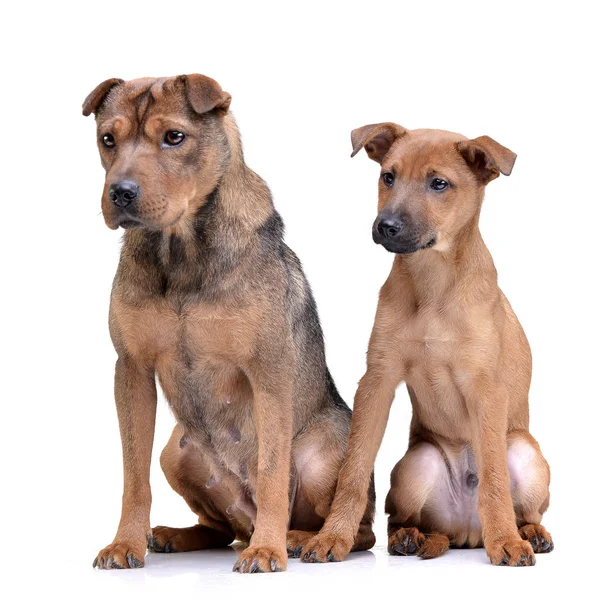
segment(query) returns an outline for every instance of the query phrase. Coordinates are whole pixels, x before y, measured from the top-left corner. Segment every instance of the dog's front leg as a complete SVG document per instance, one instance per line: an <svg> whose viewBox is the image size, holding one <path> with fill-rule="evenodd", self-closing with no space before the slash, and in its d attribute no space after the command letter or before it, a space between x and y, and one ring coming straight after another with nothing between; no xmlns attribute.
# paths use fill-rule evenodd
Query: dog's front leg
<svg viewBox="0 0 600 600"><path fill-rule="evenodd" d="M279 369L271 363L268 370L262 365L252 365L247 371L253 391L254 399L254 418L258 442L258 468L256 486L257 515L254 530L249 547L242 552L232 570L242 573L272 572L285 570L287 563L286 537L289 517L289 489L292 429L292 385L293 373L283 365ZM288 362L284 358L279 357L279 364Z"/></svg>
<svg viewBox="0 0 600 600"><path fill-rule="evenodd" d="M104 569L134 568L143 566L148 534L150 533L150 517L151 495L149 479L151 456L154 433L157 400L154 373L152 368L138 364L128 357L120 357L116 363L115 376L115 397L122 443L124 478L124 489L120 524L113 543L102 550L94 561L94 565Z"/></svg>
<svg viewBox="0 0 600 600"><path fill-rule="evenodd" d="M474 386L466 396L472 428L473 449L475 454L479 480L478 491L478 507L482 528L483 541L488 556L493 565L527 566L535 564L533 549L528 541L521 539L518 530L510 490L510 477L507 460L507 415L508 401L506 393L494 391L494 385L486 377L474 380Z"/></svg>
<svg viewBox="0 0 600 600"><path fill-rule="evenodd" d="M405 367L395 351L395 345L385 329L377 326L377 322L386 322L384 316L386 307L380 304L369 346L367 361L367 371L360 382L355 396L350 434L345 459L340 472L331 511L320 532L303 547L302 562L331 562L340 561L350 552L368 501L368 488L376 457L383 438L396 388L404 378Z"/></svg>

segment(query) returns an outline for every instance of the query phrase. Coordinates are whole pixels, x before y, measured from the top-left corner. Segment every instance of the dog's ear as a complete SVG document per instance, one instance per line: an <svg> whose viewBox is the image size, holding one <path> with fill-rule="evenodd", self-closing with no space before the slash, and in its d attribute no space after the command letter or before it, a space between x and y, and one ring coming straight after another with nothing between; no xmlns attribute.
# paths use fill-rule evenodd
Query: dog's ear
<svg viewBox="0 0 600 600"><path fill-rule="evenodd" d="M187 99L196 113L201 114L217 108L226 112L231 102L231 95L223 91L219 84L213 79L203 75L197 74L183 75L177 77L179 81L183 82Z"/></svg>
<svg viewBox="0 0 600 600"><path fill-rule="evenodd" d="M488 136L483 136L470 140L458 142L457 149L473 172L484 185L498 177L500 173L507 176L511 174L517 155Z"/></svg>
<svg viewBox="0 0 600 600"><path fill-rule="evenodd" d="M110 91L115 86L121 84L124 80L116 78L112 78L106 80L98 85L86 98L82 106L82 112L84 116L88 116L93 113L96 114Z"/></svg>
<svg viewBox="0 0 600 600"><path fill-rule="evenodd" d="M353 149L351 156L352 158L364 147L369 157L380 164L393 143L398 139L407 133L408 130L396 123L383 123L366 125L352 131L351 138Z"/></svg>

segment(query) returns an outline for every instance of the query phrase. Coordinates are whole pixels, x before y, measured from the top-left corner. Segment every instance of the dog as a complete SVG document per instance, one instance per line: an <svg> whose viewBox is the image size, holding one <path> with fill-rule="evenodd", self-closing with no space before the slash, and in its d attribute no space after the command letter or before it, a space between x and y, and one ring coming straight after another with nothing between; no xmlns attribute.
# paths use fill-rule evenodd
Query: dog
<svg viewBox="0 0 600 600"><path fill-rule="evenodd" d="M124 489L121 520L114 541L98 553L93 565L102 569L143 567L145 551L175 552L224 547L236 539L249 543L239 556L233 571L248 573L279 571L320 528L329 511L348 438L351 412L340 397L326 365L322 332L313 297L297 256L283 243L283 222L274 208L268 186L244 162L239 132L229 109L231 98L212 78L196 74L165 78L132 80L110 79L97 86L83 102L83 115L96 114L99 153L106 175L101 208L108 228L124 228L124 241L111 296L109 326L116 353L115 394L124 459ZM178 424L161 456L161 466L170 485L180 494L198 517L198 524L187 528L149 527L151 496L149 474L157 401L156 376ZM370 548L375 542L373 533L374 491L373 482L354 550Z"/></svg>
<svg viewBox="0 0 600 600"><path fill-rule="evenodd" d="M540 523L549 503L550 468L529 431L528 395L531 375L531 352L523 330L498 284L494 263L477 227L486 185L501 174L510 175L517 155L487 136L472 139L442 130L408 130L392 122L364 126L352 132L353 156L364 147L369 157L381 165L378 212L372 231L374 242L396 254L389 277L382 288L368 350L367 369L356 392L349 444L332 508L320 533L303 547L304 562L341 561L351 548L367 499L368 477L382 439L397 385L406 382L413 408L408 451L393 470L386 504L389 553L434 558L451 547L484 547L493 565L535 565L534 553L550 552L554 547L552 537Z"/></svg>

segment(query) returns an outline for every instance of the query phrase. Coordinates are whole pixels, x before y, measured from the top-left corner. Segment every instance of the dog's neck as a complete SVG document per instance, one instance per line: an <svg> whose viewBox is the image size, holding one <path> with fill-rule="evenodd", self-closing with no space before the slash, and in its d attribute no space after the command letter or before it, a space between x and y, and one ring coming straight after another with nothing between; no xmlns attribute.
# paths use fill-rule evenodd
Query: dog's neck
<svg viewBox="0 0 600 600"><path fill-rule="evenodd" d="M148 280L153 289L160 288L164 294L169 289L189 290L194 291L215 284L233 270L255 240L257 231L273 217L274 209L270 192L264 181L245 164L238 129L232 116L228 115L223 119L230 152L230 159L222 172L216 174L210 188L204 183L205 194L195 200L196 209L175 226L159 230L139 229L127 231L124 237L123 255L134 261L151 275ZM148 287L143 279L147 275L140 278L141 287ZM157 287L155 280L161 282Z"/></svg>
<svg viewBox="0 0 600 600"><path fill-rule="evenodd" d="M232 220L244 225L244 230L253 231L263 225L271 215L273 211L273 204L270 192L265 182L245 164L239 131L232 114L228 113L224 118L223 123L230 153L230 161L220 181L219 188L218 208L224 218Z"/></svg>
<svg viewBox="0 0 600 600"><path fill-rule="evenodd" d="M491 255L482 238L478 225L478 214L469 223L443 245L441 251L434 248L419 251L410 255L398 255L395 260L395 268L399 269L403 276L409 280L416 305L434 304L452 295L454 301L463 301L467 304L471 305L494 301L498 293L497 274Z"/></svg>

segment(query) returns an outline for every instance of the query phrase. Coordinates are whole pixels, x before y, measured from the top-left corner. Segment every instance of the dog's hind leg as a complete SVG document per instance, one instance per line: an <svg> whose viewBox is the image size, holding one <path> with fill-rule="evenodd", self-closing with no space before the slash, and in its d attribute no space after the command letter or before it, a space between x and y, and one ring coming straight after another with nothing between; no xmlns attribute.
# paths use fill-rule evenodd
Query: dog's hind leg
<svg viewBox="0 0 600 600"><path fill-rule="evenodd" d="M229 545L233 540L233 536L203 525L196 525L185 528L174 528L162 526L157 526L152 529L152 534L148 541L148 549L154 552L164 553L177 552L182 552L224 547Z"/></svg>
<svg viewBox="0 0 600 600"><path fill-rule="evenodd" d="M421 442L411 447L392 471L391 480L391 488L386 499L385 510L389 514L388 527L388 553L395 555L417 555L423 558L434 558L444 553L449 548L450 542L448 535L434 531L429 531L423 522L423 509L432 492L446 471L444 460L439 450L432 444Z"/></svg>
<svg viewBox="0 0 600 600"><path fill-rule="evenodd" d="M344 454L349 427L350 414L332 408L294 441L292 451L297 473L298 485L291 516L291 529L287 535L287 548L289 557L298 558L302 556L303 547L321 528L329 512ZM375 545L375 537L372 528L375 504L374 482L372 478L369 490L369 501L358 530L351 551L367 550Z"/></svg>
<svg viewBox="0 0 600 600"><path fill-rule="evenodd" d="M511 481L511 495L521 538L529 541L535 553L549 553L555 548L551 535L541 524L542 516L549 506L549 493L550 473L548 465L542 454L537 442L527 431L513 431L508 436L508 464Z"/></svg>
<svg viewBox="0 0 600 600"><path fill-rule="evenodd" d="M176 426L168 443L161 455L161 465L168 481L172 488L183 497L192 510L198 517L198 524L187 528L174 528L162 526L154 527L148 541L148 549L155 552L181 552L224 547L234 541L236 534L231 524L225 517L226 507L232 504L232 496L226 486L217 484L213 477L209 468L198 449L184 440L180 426Z"/></svg>

